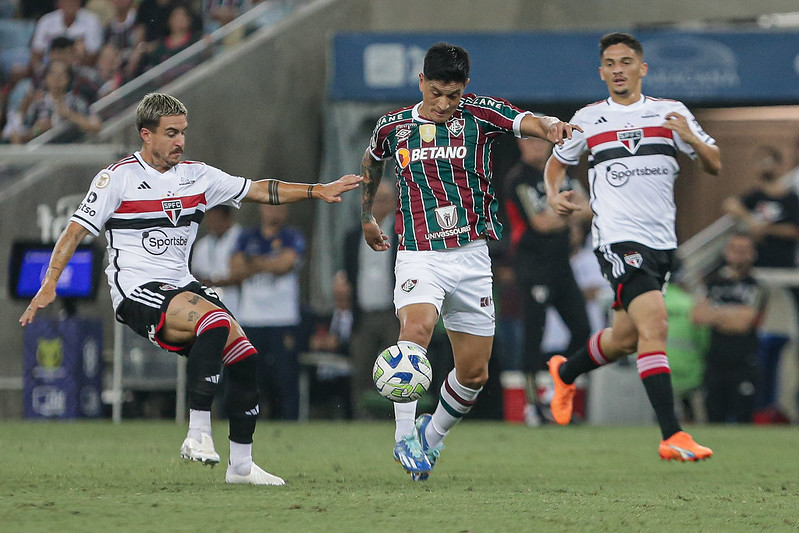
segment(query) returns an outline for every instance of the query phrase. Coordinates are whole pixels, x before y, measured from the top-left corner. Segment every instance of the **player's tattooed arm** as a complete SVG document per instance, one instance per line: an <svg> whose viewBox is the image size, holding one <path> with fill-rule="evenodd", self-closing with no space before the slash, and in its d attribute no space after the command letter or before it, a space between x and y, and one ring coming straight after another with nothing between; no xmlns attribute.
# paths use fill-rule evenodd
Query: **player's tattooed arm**
<svg viewBox="0 0 799 533"><path fill-rule="evenodd" d="M362 198L361 221L365 241L374 251L384 251L390 248L388 241L389 237L385 235L372 214L372 209L375 196L380 183L385 166L385 162L376 160L372 157L371 152L367 149L362 160L361 169L364 185L362 189Z"/></svg>
<svg viewBox="0 0 799 533"><path fill-rule="evenodd" d="M363 177L362 200L361 219L362 224L367 223L373 220L372 211L373 202L385 168L385 162L381 161L375 160L368 148L364 154L361 165L361 174Z"/></svg>
<svg viewBox="0 0 799 533"><path fill-rule="evenodd" d="M22 327L32 322L37 311L50 305L56 299L56 287L59 279L65 267L73 255L78 245L90 232L86 229L72 220L63 231L55 245L46 271L39 290L23 313L19 320Z"/></svg>

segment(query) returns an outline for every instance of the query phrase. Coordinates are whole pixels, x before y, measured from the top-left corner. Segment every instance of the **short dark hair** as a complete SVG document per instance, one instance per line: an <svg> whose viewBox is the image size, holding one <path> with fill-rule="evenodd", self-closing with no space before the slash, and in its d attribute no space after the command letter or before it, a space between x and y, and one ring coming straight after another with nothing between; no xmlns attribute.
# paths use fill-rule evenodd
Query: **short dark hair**
<svg viewBox="0 0 799 533"><path fill-rule="evenodd" d="M461 47L444 42L439 42L431 47L427 52L424 61L423 74L426 79L447 82L452 82L465 83L469 80L470 66L470 61L468 53Z"/></svg>
<svg viewBox="0 0 799 533"><path fill-rule="evenodd" d="M619 32L615 32L604 35L600 40L599 45L601 58L605 50L609 47L618 44L623 44L631 48L642 60L644 55L643 48L640 42L631 34Z"/></svg>

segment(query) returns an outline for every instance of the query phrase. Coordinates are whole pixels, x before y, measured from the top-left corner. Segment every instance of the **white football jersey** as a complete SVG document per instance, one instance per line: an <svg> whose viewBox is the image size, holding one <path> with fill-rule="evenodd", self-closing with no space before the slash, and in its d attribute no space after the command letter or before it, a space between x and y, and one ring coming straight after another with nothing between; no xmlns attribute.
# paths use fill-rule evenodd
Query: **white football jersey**
<svg viewBox="0 0 799 533"><path fill-rule="evenodd" d="M677 248L675 225L676 209L674 198L674 182L679 172L677 157L678 150L696 159L695 151L673 131L663 127L667 113L677 112L686 118L694 134L705 143L715 144L715 140L704 132L687 107L679 101L659 99L643 96L637 103L625 106L615 103L610 98L589 105L577 111L570 122L583 128L584 134L575 130L573 138L554 148L553 155L564 164L576 165L584 152L589 151L589 169L590 203L593 213L592 232L594 248L607 244L625 241L632 241L660 250Z"/></svg>
<svg viewBox="0 0 799 533"><path fill-rule="evenodd" d="M158 281L179 286L195 281L189 270L188 261L190 252L206 209L221 204L228 204L238 208L251 187L251 180L233 176L200 162L184 161L162 174L145 163L137 152L101 171L94 178L87 194L71 219L97 236L105 225L109 263L106 269L114 309L137 287L147 282Z"/></svg>

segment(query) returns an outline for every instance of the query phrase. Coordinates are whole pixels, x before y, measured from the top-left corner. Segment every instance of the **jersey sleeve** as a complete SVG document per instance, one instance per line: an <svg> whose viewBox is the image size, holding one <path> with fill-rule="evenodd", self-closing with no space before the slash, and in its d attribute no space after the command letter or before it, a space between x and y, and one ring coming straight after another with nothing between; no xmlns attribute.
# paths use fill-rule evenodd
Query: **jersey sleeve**
<svg viewBox="0 0 799 533"><path fill-rule="evenodd" d="M522 137L521 130L521 122L525 115L532 115L531 112L522 110L504 99L486 96L464 95L463 100L464 109L468 110L477 120L484 132L490 135L511 132L517 137Z"/></svg>
<svg viewBox="0 0 799 533"><path fill-rule="evenodd" d="M208 186L205 193L208 208L223 204L232 206L239 209L242 201L249 191L253 181L246 178L234 176L214 167L206 165L204 172L208 181Z"/></svg>
<svg viewBox="0 0 799 533"><path fill-rule="evenodd" d="M588 148L586 137L584 133L574 129L572 132L572 139L565 139L563 145L555 145L552 153L554 157L562 163L568 165L577 165L582 155ZM569 122L579 126L584 130L586 129L584 126L581 112L577 111Z"/></svg>
<svg viewBox="0 0 799 533"><path fill-rule="evenodd" d="M385 115L378 120L378 121L373 131L370 141L369 150L371 154L376 160L380 161L388 159L393 156L393 152L389 138L389 133L393 131L391 127L386 127L387 124Z"/></svg>
<svg viewBox="0 0 799 533"><path fill-rule="evenodd" d="M692 132L696 137L706 144L714 145L716 143L715 139L705 132L700 125L697 120L684 104L680 102L676 102L675 112L679 113L685 117ZM678 149L693 159L697 158L695 151L690 145L683 141L679 134L675 133L674 138L675 143Z"/></svg>
<svg viewBox="0 0 799 533"><path fill-rule="evenodd" d="M103 226L120 205L123 195L124 185L122 177L116 174L112 170L104 169L95 176L85 197L70 220L79 224L95 236L99 235Z"/></svg>

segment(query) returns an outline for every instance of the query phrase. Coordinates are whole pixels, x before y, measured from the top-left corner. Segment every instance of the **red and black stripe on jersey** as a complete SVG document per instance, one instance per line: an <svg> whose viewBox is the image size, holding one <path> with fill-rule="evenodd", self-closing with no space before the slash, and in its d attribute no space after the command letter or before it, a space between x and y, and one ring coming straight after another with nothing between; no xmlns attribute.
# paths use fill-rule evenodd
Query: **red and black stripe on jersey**
<svg viewBox="0 0 799 533"><path fill-rule="evenodd" d="M206 199L204 194L171 198L167 200L180 200L182 204L182 209L187 210L194 208L192 212L179 216L175 222L164 215L163 204L163 199L151 200L137 200L123 201L115 211L115 215L136 215L132 218L127 218L112 216L105 224L105 229L143 229L163 227L176 227L187 226L194 222L199 224L203 218Z"/></svg>
<svg viewBox="0 0 799 533"><path fill-rule="evenodd" d="M595 165L610 160L649 155L664 155L677 159L677 150L673 143L673 131L663 127L645 127L641 129L643 137L641 143L634 152L622 147L616 146L604 149L599 147L608 143L617 143L619 139L618 134L624 130L611 130L586 138L588 147L591 151L589 166L593 167ZM656 142L657 138L663 142ZM644 139L648 140L645 144Z"/></svg>

